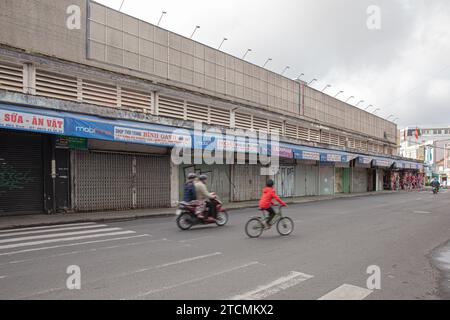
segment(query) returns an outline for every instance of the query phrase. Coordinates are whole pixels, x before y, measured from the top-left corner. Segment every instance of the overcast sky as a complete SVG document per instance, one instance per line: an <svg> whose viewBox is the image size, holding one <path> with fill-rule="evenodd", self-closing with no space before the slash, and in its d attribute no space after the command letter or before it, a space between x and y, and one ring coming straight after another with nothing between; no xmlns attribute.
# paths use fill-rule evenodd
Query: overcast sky
<svg viewBox="0 0 450 320"><path fill-rule="evenodd" d="M321 91L328 83L333 87L327 91L331 96L341 90L346 92L339 97L344 100L353 95L352 104L364 99L363 108L371 104L381 109L380 116L388 117L391 113L400 118L398 126L437 125L450 126L450 0L228 0L224 1L214 0L125 0L122 11L146 21L156 24L163 10L168 11L161 23L161 27L189 37L197 24L201 27L194 36L195 40L217 48L224 37L229 39L221 49L240 58L249 47L253 50L246 59L261 66L269 57L274 60L267 66L270 70L281 73L286 66L291 66L285 75L293 79L304 72L303 80L320 79L312 85ZM381 29L370 30L367 26L367 20L373 16L366 11L371 4L381 8ZM96 0L117 10L121 6L122 0Z"/></svg>

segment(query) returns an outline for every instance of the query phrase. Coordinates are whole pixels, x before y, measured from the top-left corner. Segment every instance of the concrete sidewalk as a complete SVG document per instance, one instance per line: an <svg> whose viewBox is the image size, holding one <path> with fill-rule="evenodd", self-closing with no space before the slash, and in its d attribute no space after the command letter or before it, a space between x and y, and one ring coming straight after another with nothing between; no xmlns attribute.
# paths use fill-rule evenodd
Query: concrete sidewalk
<svg viewBox="0 0 450 320"><path fill-rule="evenodd" d="M144 218L173 216L175 212L175 208L163 208L161 209L146 209L122 211L99 212L83 213L73 213L50 215L33 215L11 216L4 216L0 217L0 230L7 229L48 225L88 222L105 222L129 220ZM286 201L287 204L298 204L311 202L331 200L341 198L348 198L380 195L385 194L390 194L403 193L404 191L395 192L389 191L384 191L380 192L363 193L349 194L342 194L331 196L316 196L306 197L288 198ZM248 201L246 202L240 202L225 204L228 211L247 208L257 208L259 202L255 201Z"/></svg>

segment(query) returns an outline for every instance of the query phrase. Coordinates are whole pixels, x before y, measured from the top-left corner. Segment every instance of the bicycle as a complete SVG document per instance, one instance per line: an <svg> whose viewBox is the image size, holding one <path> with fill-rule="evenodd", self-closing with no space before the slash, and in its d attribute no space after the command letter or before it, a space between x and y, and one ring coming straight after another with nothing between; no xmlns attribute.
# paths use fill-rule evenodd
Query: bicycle
<svg viewBox="0 0 450 320"><path fill-rule="evenodd" d="M288 217L284 217L282 214L281 206L276 206L278 207L278 211L272 220L270 224L271 227L276 224L277 232L282 236L288 236L293 232L294 228L294 223L292 219ZM263 212L263 216L251 218L246 224L245 229L246 235L251 238L256 238L260 237L265 230L266 230L263 221L268 219L268 215L266 214L266 210L258 209Z"/></svg>

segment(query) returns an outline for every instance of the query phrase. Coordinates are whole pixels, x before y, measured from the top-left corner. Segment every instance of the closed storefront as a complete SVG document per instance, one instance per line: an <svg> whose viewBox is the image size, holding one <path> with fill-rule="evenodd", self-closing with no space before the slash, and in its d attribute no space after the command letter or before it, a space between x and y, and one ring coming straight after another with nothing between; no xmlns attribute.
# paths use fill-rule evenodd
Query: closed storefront
<svg viewBox="0 0 450 320"><path fill-rule="evenodd" d="M367 168L355 167L353 167L351 173L352 171L352 177L351 181L352 185L351 192L354 193L360 193L367 192L368 190L369 177Z"/></svg>
<svg viewBox="0 0 450 320"><path fill-rule="evenodd" d="M180 184L180 199L184 198L183 197L183 188L189 174L190 173L195 173L198 175L204 175L208 176L208 190L211 192L215 192L223 202L228 203L231 199L231 165L185 165L180 167L180 172L179 176Z"/></svg>
<svg viewBox="0 0 450 320"><path fill-rule="evenodd" d="M44 213L44 165L43 155L45 137L44 135L4 130L0 130L0 215L30 214Z"/></svg>
<svg viewBox="0 0 450 320"><path fill-rule="evenodd" d="M295 169L295 196L311 196L318 195L318 187L319 171L319 167L312 163L309 163L305 161L299 161Z"/></svg>
<svg viewBox="0 0 450 320"><path fill-rule="evenodd" d="M258 200L268 178L267 176L261 175L261 165L242 165L236 164L232 166L232 179L233 201L243 201Z"/></svg>
<svg viewBox="0 0 450 320"><path fill-rule="evenodd" d="M295 188L295 171L296 171L294 166L284 167L284 166L279 168L279 172L274 178L276 192L282 197L292 197L296 195Z"/></svg>
<svg viewBox="0 0 450 320"><path fill-rule="evenodd" d="M97 152L76 150L72 152L73 172L73 197L74 209L78 211L123 210L141 208L147 208L170 207L170 160L168 156L119 153L107 152Z"/></svg>
<svg viewBox="0 0 450 320"><path fill-rule="evenodd" d="M333 195L334 193L334 183L335 179L334 166L332 165L326 165L322 164L319 168L319 179L320 195Z"/></svg>
<svg viewBox="0 0 450 320"><path fill-rule="evenodd" d="M349 163L336 163L335 172L335 193L349 193L350 191L350 172Z"/></svg>

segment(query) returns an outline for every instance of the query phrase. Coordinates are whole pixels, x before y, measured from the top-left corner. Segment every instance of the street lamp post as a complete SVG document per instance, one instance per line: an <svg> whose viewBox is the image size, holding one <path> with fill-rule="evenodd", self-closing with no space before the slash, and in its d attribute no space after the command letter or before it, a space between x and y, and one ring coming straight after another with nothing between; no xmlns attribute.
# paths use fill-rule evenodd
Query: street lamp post
<svg viewBox="0 0 450 320"><path fill-rule="evenodd" d="M372 105L370 105L364 109L366 111L370 108L374 106Z"/></svg>
<svg viewBox="0 0 450 320"><path fill-rule="evenodd" d="M272 58L268 58L264 64L263 67L264 69L268 63L272 61Z"/></svg>
<svg viewBox="0 0 450 320"><path fill-rule="evenodd" d="M385 119L388 120L392 117L394 117L394 115L390 114L392 115L390 115Z"/></svg>
<svg viewBox="0 0 450 320"><path fill-rule="evenodd" d="M360 106L358 105L366 101L362 100L361 100L354 106L356 107Z"/></svg>
<svg viewBox="0 0 450 320"><path fill-rule="evenodd" d="M242 56L242 60L246 60L245 59L248 53L252 51L252 49L247 49L247 50L243 57Z"/></svg>
<svg viewBox="0 0 450 320"><path fill-rule="evenodd" d="M122 0L121 7L120 5L119 12L122 10L123 5L125 1L126 0Z"/></svg>
<svg viewBox="0 0 450 320"><path fill-rule="evenodd" d="M318 81L317 79L312 79L308 84L309 87L313 82Z"/></svg>
<svg viewBox="0 0 450 320"><path fill-rule="evenodd" d="M348 103L350 100L356 98L353 96L351 96L344 102Z"/></svg>
<svg viewBox="0 0 450 320"><path fill-rule="evenodd" d="M224 37L221 43L218 48L219 51L226 40L227 42L228 38L225 37L225 39Z"/></svg>
<svg viewBox="0 0 450 320"><path fill-rule="evenodd" d="M377 108L371 113L376 114L377 111L382 110L379 108Z"/></svg>
<svg viewBox="0 0 450 320"><path fill-rule="evenodd" d="M284 70L282 71L281 75L285 75L284 74L288 69L290 69L290 66L286 66Z"/></svg>
<svg viewBox="0 0 450 320"><path fill-rule="evenodd" d="M341 94L345 92L344 91L340 91L333 97L336 98Z"/></svg>
<svg viewBox="0 0 450 320"><path fill-rule="evenodd" d="M301 73L297 78L296 80L301 80L301 77L305 75L304 73Z"/></svg>
<svg viewBox="0 0 450 320"><path fill-rule="evenodd" d="M161 17L160 18L157 24L157 26L159 26L161 22L164 15L168 13L166 11L162 11Z"/></svg>
<svg viewBox="0 0 450 320"><path fill-rule="evenodd" d="M194 30L190 38L191 39L192 39L197 30L201 27L197 25Z"/></svg>
<svg viewBox="0 0 450 320"><path fill-rule="evenodd" d="M331 85L327 84L329 85L326 85L322 91L323 92L327 89L331 87Z"/></svg>

